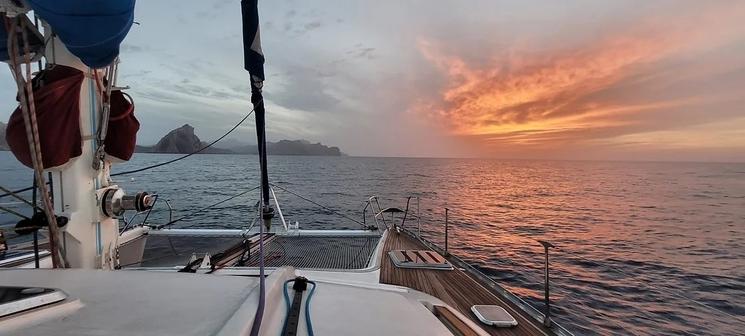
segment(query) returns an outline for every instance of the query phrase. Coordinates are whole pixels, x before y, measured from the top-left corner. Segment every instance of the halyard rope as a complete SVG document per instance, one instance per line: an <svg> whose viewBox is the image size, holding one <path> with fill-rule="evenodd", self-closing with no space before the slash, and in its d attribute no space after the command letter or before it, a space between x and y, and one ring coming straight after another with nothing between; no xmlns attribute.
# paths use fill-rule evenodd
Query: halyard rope
<svg viewBox="0 0 745 336"><path fill-rule="evenodd" d="M8 33L8 49L10 56L9 66L16 81L22 114L33 167L37 180L45 215L48 221L50 234L49 243L52 259L53 268L64 268L66 263L63 264L64 257L58 243L59 235L59 230L43 172L43 164L39 138L32 84L31 60L27 34L24 20L20 20L20 27L24 45L24 60L26 64L26 78L22 72L17 57L18 52L17 37L18 20L5 17L5 22Z"/></svg>

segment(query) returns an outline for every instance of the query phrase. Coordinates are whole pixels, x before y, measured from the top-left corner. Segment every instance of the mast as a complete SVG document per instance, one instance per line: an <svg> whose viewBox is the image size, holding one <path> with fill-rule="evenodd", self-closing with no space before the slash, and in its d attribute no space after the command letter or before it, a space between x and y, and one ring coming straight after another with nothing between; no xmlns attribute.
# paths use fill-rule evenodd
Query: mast
<svg viewBox="0 0 745 336"><path fill-rule="evenodd" d="M265 125L265 111L262 93L259 85L258 87L252 79L251 88L252 86L252 92L251 99L254 106L254 110L256 127L258 149L260 164L260 173L261 185L262 203L265 210L270 206L269 201L269 188L267 162L266 144Z"/></svg>
<svg viewBox="0 0 745 336"><path fill-rule="evenodd" d="M35 106L36 117L49 116L72 121L67 123L48 121L32 132L38 145L28 146L41 164L34 164L37 172L49 170L53 184L53 205L44 206L69 219L66 226L61 230L60 243L63 255L70 267L113 269L117 264L119 228L117 217L122 211L131 208L123 191L111 183L110 176L111 161L103 157L103 143L109 119L108 107L119 46L131 27L134 16L134 0L97 3L82 9L75 3L50 0L29 2L13 2L14 11L23 16L31 9L41 19L43 26L44 57L47 61L46 74L55 74L62 79L44 78L64 85L39 85L38 91L55 90L54 94L44 95L46 100L39 99L40 104L36 105L35 99L30 100L29 106ZM61 155L46 166L41 157L56 153ZM151 204L144 193L139 199L140 208ZM60 137L80 138L67 145ZM69 132L59 133L44 132L56 128ZM50 219L50 232L56 237L55 227ZM37 176L37 181L43 184L44 176ZM19 88L21 98L25 97L23 88ZM107 212L108 208L116 209L116 214ZM29 46L24 37L25 48ZM81 146L77 151L77 140Z"/></svg>
<svg viewBox="0 0 745 336"><path fill-rule="evenodd" d="M250 331L249 336L259 336L264 313L264 309L266 297L266 291L264 265L264 229L270 230L273 211L269 203L269 188L267 166L266 139L265 130L265 114L264 103L262 94L263 82L265 78L263 65L265 60L261 48L259 29L258 0L241 0L243 38L244 52L244 67L249 72L251 88L251 101L254 107L260 168L262 204L261 209L262 225L260 225L259 242L259 300Z"/></svg>
<svg viewBox="0 0 745 336"><path fill-rule="evenodd" d="M267 223L273 216L273 209L271 208L269 196L270 194L268 178L265 124L265 113L264 102L262 92L263 86L263 82L265 78L263 65L265 60L261 47L258 12L258 0L242 0L241 3L243 22L244 67L250 73L251 95L251 101L254 107L254 112L256 125L257 142L260 167L262 211L262 217Z"/></svg>
<svg viewBox="0 0 745 336"><path fill-rule="evenodd" d="M93 137L88 137L82 143L82 152L80 157L74 160L64 169L52 173L55 212L69 214L70 220L66 229L62 233L63 246L71 268L101 268L112 244L116 241L119 226L117 219L101 215L98 206L97 191L108 184L110 164L106 163L99 171L92 168L91 161L96 156L97 146ZM93 72L98 70L92 69L71 53L58 37L50 36L51 44L46 50L46 56L50 63L73 67L89 75L84 78L80 90L80 120L81 134L95 134L98 116L96 84L92 77ZM52 29L46 26L45 34L51 34Z"/></svg>

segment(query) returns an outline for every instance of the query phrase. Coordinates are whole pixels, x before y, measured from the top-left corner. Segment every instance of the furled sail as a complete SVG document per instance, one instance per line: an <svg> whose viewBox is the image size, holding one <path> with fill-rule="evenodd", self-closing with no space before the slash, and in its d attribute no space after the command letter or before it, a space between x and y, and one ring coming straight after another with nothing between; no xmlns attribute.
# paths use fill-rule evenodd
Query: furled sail
<svg viewBox="0 0 745 336"><path fill-rule="evenodd" d="M258 151L260 159L262 196L265 210L269 211L269 193L268 176L266 162L265 112L262 91L264 78L264 57L261 46L260 37L258 9L258 0L241 0L244 56L244 67L250 73L251 93L251 101L254 106L256 125Z"/></svg>
<svg viewBox="0 0 745 336"><path fill-rule="evenodd" d="M102 1L98 0L26 0L35 13L50 25L55 33L71 53L80 58L83 63L92 68L100 68L109 65L119 55L119 47L133 23L135 0Z"/></svg>
<svg viewBox="0 0 745 336"><path fill-rule="evenodd" d="M261 46L257 0L242 0L241 3L242 8L243 24L244 63L244 66L251 76L252 82L256 81L263 82L265 78L264 73L264 63L265 61Z"/></svg>
<svg viewBox="0 0 745 336"><path fill-rule="evenodd" d="M265 121L265 112L262 91L264 76L264 58L260 42L258 8L258 0L241 0L243 37L244 57L244 67L250 73L251 93L251 101L254 107L254 113L256 124L257 141L260 163L262 211L262 219L263 223L260 227L259 254L259 270L260 288L259 303L254 316L254 320L249 335L254 336L259 335L264 312L265 297L264 262L264 226L270 227L270 220L273 216L273 211L269 204L269 189L266 152Z"/></svg>

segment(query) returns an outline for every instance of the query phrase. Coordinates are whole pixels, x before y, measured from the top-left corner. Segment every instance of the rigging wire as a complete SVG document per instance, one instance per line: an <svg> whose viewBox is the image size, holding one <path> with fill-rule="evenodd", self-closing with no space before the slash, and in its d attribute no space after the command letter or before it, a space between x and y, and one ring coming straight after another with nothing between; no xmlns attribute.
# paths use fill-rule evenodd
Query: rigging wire
<svg viewBox="0 0 745 336"><path fill-rule="evenodd" d="M119 233L120 235L128 229L129 227L133 222L137 215L141 214L142 213L146 213L145 217L141 223L140 226L145 226L148 219L158 200L158 195L156 194L152 196L154 197L154 199L151 207L147 210L135 213L129 221L125 221L125 225L120 229Z"/></svg>
<svg viewBox="0 0 745 336"><path fill-rule="evenodd" d="M30 218L26 216L9 208L2 206L0 206L0 210L7 212L7 213L15 215L23 219L28 219Z"/></svg>
<svg viewBox="0 0 745 336"><path fill-rule="evenodd" d="M0 198L8 197L9 196L13 196L27 191L31 191L37 187L32 186L12 191L1 187L0 188L5 194L0 195ZM47 185L50 182L46 182Z"/></svg>
<svg viewBox="0 0 745 336"><path fill-rule="evenodd" d="M253 109L247 114L236 124L229 130L224 134L215 140L208 144L195 151L174 159L145 167L127 171L111 174L112 177L117 176L131 174L140 172L167 165L184 159L201 152L206 149L212 146L226 137L230 134L242 124L254 111Z"/></svg>
<svg viewBox="0 0 745 336"><path fill-rule="evenodd" d="M168 226L172 225L180 221L188 218L201 212L241 196L246 194L259 188L257 185L256 187L249 189L227 198L217 202L210 205L191 212L185 215L174 220L172 220L167 223L160 225L154 227L157 229L161 229Z"/></svg>
<svg viewBox="0 0 745 336"><path fill-rule="evenodd" d="M212 146L226 137L241 125L254 111L253 108L248 114L243 117L240 121L224 134L215 140L195 151L174 159L149 166L132 170L111 174L112 177L117 176L131 174L140 172L156 168L179 161L201 152L206 149ZM0 198L11 196L34 189L34 186L11 191L1 187L0 188L5 194L0 195ZM25 199L24 202L29 203ZM45 183L49 185L49 182Z"/></svg>
<svg viewBox="0 0 745 336"><path fill-rule="evenodd" d="M39 208L37 206L31 202L23 198L18 195L18 192L12 191L2 186L0 186L0 191L6 192L8 194L7 195L11 196L24 203L35 208ZM35 189L34 185L28 190L35 190Z"/></svg>
<svg viewBox="0 0 745 336"><path fill-rule="evenodd" d="M352 221L366 228L366 225L358 220L353 218L338 211L323 205L301 195L273 183L270 183L270 185L278 188L293 195L313 204L331 212Z"/></svg>

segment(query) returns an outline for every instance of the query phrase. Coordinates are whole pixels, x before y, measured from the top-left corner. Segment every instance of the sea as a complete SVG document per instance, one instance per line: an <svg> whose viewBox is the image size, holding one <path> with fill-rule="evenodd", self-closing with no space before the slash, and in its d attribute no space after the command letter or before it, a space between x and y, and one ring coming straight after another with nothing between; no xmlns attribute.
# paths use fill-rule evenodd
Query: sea
<svg viewBox="0 0 745 336"><path fill-rule="evenodd" d="M365 202L372 195L378 196L382 206L405 208L408 196L411 219L404 225L443 247L446 207L448 212L448 249L539 309L543 310L545 255L539 240L550 242L550 286L551 308L554 319L576 335L745 335L745 163L549 161L458 159L281 156L269 156L269 176L286 220L306 228L360 228ZM159 202L147 222L165 223L169 216L165 200L172 205L176 217L192 212L256 187L259 183L258 162L256 155L196 155L175 163L136 174L115 177L116 182L130 192L145 191L158 194ZM176 227L242 228L249 227L260 192L254 190L179 222ZM17 189L31 185L32 171L18 164L9 152L0 152L0 186ZM175 158L167 154L138 154L129 162L115 166L114 172L130 170ZM0 204L28 212L23 206L9 198L1 198ZM18 219L2 213L0 227L7 229Z"/></svg>

